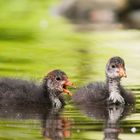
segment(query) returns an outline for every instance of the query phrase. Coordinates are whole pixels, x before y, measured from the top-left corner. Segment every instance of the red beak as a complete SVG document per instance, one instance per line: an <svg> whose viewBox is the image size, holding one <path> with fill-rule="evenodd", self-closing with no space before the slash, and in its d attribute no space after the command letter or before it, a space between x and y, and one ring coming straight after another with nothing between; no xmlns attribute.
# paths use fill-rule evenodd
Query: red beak
<svg viewBox="0 0 140 140"><path fill-rule="evenodd" d="M72 93L67 89L67 85L68 86L75 88L77 87L68 79L64 82L63 87L63 92L71 96L72 96Z"/></svg>
<svg viewBox="0 0 140 140"><path fill-rule="evenodd" d="M125 68L120 67L119 70L119 76L122 77L127 77L126 72L124 69Z"/></svg>

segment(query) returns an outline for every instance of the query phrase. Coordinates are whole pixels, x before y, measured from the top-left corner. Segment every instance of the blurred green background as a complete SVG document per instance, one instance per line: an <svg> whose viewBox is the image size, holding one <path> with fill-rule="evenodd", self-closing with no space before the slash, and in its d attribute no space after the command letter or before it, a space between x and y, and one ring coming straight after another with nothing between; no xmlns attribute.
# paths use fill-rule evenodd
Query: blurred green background
<svg viewBox="0 0 140 140"><path fill-rule="evenodd" d="M126 65L128 78L122 81L126 84L139 84L140 75L138 73L140 67L139 58L140 43L139 40L140 32L137 30L126 30L118 28L112 29L101 30L81 31L83 30L77 31L77 25L70 24L69 20L63 18L59 16L54 16L53 11L54 7L62 1L52 0L19 0L1 0L0 3L0 75L3 76L21 77L27 79L35 79L39 80L49 71L53 69L61 69L65 71L72 80L79 84L82 83L93 80L104 80L104 73L105 65L108 59L113 56L121 56L126 61Z"/></svg>

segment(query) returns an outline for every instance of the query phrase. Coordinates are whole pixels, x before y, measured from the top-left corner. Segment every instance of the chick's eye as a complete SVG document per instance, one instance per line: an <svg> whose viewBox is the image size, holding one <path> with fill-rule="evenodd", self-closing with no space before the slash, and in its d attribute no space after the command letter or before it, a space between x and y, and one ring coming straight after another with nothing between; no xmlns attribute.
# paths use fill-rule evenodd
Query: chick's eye
<svg viewBox="0 0 140 140"><path fill-rule="evenodd" d="M115 68L115 65L110 66L113 68Z"/></svg>
<svg viewBox="0 0 140 140"><path fill-rule="evenodd" d="M62 79L60 77L56 77L56 80L59 81Z"/></svg>

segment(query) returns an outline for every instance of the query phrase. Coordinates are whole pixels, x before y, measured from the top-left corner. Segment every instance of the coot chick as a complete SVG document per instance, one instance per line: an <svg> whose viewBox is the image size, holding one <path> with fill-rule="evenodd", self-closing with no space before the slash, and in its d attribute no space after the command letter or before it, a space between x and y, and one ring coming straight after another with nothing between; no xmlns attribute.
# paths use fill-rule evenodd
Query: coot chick
<svg viewBox="0 0 140 140"><path fill-rule="evenodd" d="M134 104L135 102L135 100L133 94L129 91L127 91L121 86L120 81L122 77L126 77L125 64L123 59L117 56L115 57L110 58L106 66L106 81L105 83L101 82L96 82L88 84L88 85L78 89L74 95L73 93L73 98L74 102L78 104L82 104L86 102L87 105L87 103L91 104L95 104L101 102L102 102L103 105L108 104Z"/></svg>
<svg viewBox="0 0 140 140"><path fill-rule="evenodd" d="M65 103L62 95L60 94L63 92L68 94L71 95L70 91L67 88L67 86L75 86L70 81L67 76L63 71L59 70L54 70L50 72L44 78L42 84L39 85L33 82L28 81L19 79L4 78L0 78L0 105L2 106L21 105L29 106L30 105L40 105L44 107L50 105L54 107L62 107Z"/></svg>

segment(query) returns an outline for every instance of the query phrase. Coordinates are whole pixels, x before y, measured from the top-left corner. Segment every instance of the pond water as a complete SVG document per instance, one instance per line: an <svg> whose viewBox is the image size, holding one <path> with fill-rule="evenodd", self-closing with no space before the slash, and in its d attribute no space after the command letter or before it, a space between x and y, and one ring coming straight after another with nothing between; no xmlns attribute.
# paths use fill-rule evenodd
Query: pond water
<svg viewBox="0 0 140 140"><path fill-rule="evenodd" d="M0 9L2 13L0 27L0 76L13 77L19 77L25 79L33 79L40 80L46 72L57 68L64 70L76 85L79 86L89 82L89 81L104 80L104 68L109 58L116 55L121 57L125 60L126 64L128 78L122 80L123 83L127 88L132 90L136 96L136 103L135 107L113 106L106 107L102 106L96 106L80 107L76 106L71 102L70 97L66 97L67 105L61 110L37 108L36 107L28 108L29 107L16 108L12 106L9 108L4 108L0 107L0 140L64 140L62 139L76 140L140 140L140 76L139 72L140 68L140 34L139 30L119 30L117 29L113 31L111 29L106 31L84 32L79 33L75 32L76 28L72 25L68 24L68 21L64 21L60 18L52 17L50 13L52 10L47 9L57 0L38 1L14 0L12 1L0 1Z"/></svg>
<svg viewBox="0 0 140 140"><path fill-rule="evenodd" d="M135 94L137 98L137 102L135 106L110 106L106 107L102 106L76 106L71 103L67 105L61 110L51 109L46 109L33 107L31 108L24 107L20 108L21 107L16 107L0 108L0 140L17 140L21 139L28 140L38 140L42 139L53 140L60 140L64 139L79 140L119 140L119 138L123 140L140 140L140 112L138 99L140 98L140 86L136 86L134 87L129 87Z"/></svg>
<svg viewBox="0 0 140 140"><path fill-rule="evenodd" d="M140 140L140 78L139 71L140 65L139 61L140 57L139 53L140 49L139 44L138 34L128 34L129 32L124 33L122 32L118 35L111 33L106 34L106 33L99 33L88 36L90 40L88 43L86 41L79 44L77 48L72 44L67 48L65 43L60 44L60 47L53 45L49 45L52 47L46 47L47 42L44 46L38 45L40 46L35 48L29 44L26 49L24 45L18 50L20 46L16 45L12 48L17 54L12 54L10 44L7 48L6 45L1 52L10 52L8 53L4 53L1 57L3 61L3 65L4 69L1 68L1 75L16 76L13 74L21 73L21 77L25 75L40 76L39 78L43 75L46 70L46 63L48 66L48 70L53 69L57 67L64 69L71 79L79 86L92 80L104 80L104 71L105 65L109 57L116 55L120 56L125 59L127 70L128 78L121 81L126 84L124 84L129 89L133 91L136 96L136 103L135 107L130 106L130 107L117 106L101 107L96 106L84 107L80 107L76 106L71 102L69 96L67 99L67 105L61 110L49 109L45 110L41 108L27 108L26 106L22 108L16 108L12 107L8 108L0 108L0 140L44 140L42 139L51 140L60 140L64 139L75 140L120 140L118 139L127 140ZM15 56L20 55L22 48L25 52L23 57L26 57L32 60L30 63L16 62ZM22 76L22 71L17 71L19 70L25 66L28 70L24 71ZM32 50L36 50L37 51L31 54ZM70 40L68 43L72 41L68 38L63 40ZM103 36L108 36L104 39ZM5 56L10 54L10 57ZM78 40L77 37L73 39ZM10 61L12 57L13 62ZM31 70L28 69L30 65ZM125 45L127 47L121 47ZM136 39L133 41L134 37ZM25 59L20 59L22 61ZM6 68L8 68L6 72Z"/></svg>

